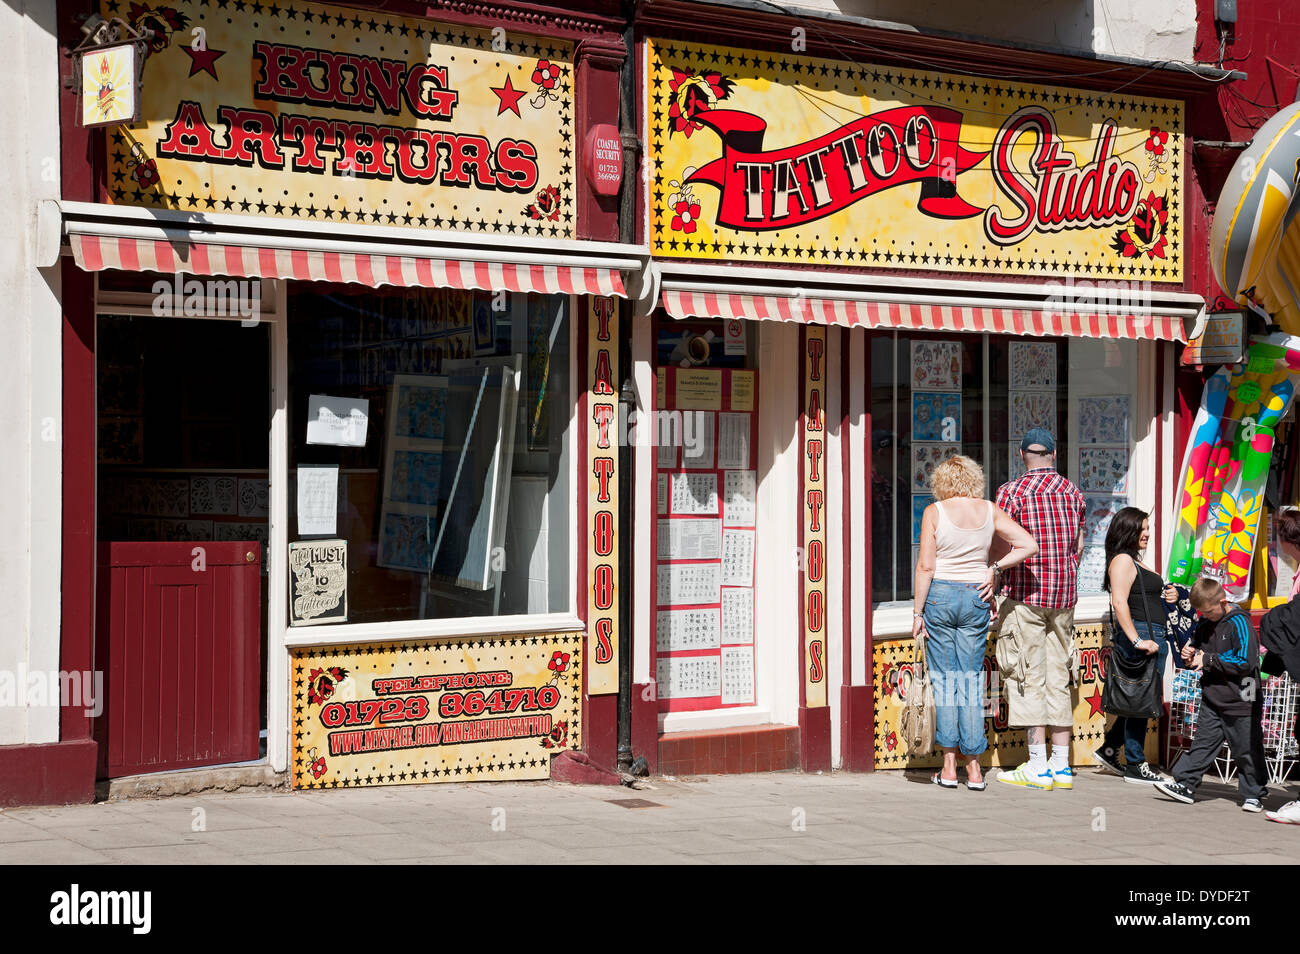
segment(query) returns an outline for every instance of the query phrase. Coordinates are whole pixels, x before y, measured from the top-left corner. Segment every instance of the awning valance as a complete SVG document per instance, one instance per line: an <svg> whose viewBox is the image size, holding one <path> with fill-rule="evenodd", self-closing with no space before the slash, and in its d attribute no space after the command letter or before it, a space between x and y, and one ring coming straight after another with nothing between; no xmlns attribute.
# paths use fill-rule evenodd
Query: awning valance
<svg viewBox="0 0 1300 954"><path fill-rule="evenodd" d="M620 272L615 268L506 263L227 244L143 239L80 234L73 233L69 238L75 262L86 271L112 269L348 283L372 286L441 287L519 292L610 295L627 296Z"/></svg>
<svg viewBox="0 0 1300 954"><path fill-rule="evenodd" d="M852 327L940 332L981 332L1019 335L1168 340L1185 341L1182 316L1170 314L1148 314L1137 311L1062 311L1045 308L898 302L803 295L755 295L716 293L667 288L662 293L663 306L673 318L706 317L790 321Z"/></svg>

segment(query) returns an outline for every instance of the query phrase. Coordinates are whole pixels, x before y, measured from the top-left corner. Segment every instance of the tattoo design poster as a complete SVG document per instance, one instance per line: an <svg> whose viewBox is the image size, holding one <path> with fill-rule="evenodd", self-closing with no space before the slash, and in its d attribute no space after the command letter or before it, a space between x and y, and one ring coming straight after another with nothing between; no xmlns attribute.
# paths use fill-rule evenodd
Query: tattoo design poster
<svg viewBox="0 0 1300 954"><path fill-rule="evenodd" d="M1129 454L1127 448L1099 447L1080 448L1079 455L1079 486L1084 493L1126 494L1128 489Z"/></svg>
<svg viewBox="0 0 1300 954"><path fill-rule="evenodd" d="M1032 428L1041 427L1048 429L1054 436L1057 432L1055 393L1050 391L1013 391L1008 394L1009 404L1009 430L1011 439L1018 441Z"/></svg>
<svg viewBox="0 0 1300 954"><path fill-rule="evenodd" d="M1130 415L1130 398L1126 395L1080 397L1078 402L1079 444L1109 443L1127 443L1129 439Z"/></svg>
<svg viewBox="0 0 1300 954"><path fill-rule="evenodd" d="M1009 347L1009 390L1046 390L1055 391L1057 386L1056 365L1056 344L1052 342L1010 342Z"/></svg>
<svg viewBox="0 0 1300 954"><path fill-rule="evenodd" d="M1104 545L1105 537L1112 519L1119 510L1129 505L1128 497L1119 496L1086 494L1085 499L1086 510L1084 526L1085 542L1090 545Z"/></svg>
<svg viewBox="0 0 1300 954"><path fill-rule="evenodd" d="M956 443L913 443L911 447L912 467L912 493L927 493L931 491L931 481L934 470L941 462L954 455L961 454L961 445Z"/></svg>
<svg viewBox="0 0 1300 954"><path fill-rule="evenodd" d="M962 401L960 393L929 392L912 394L912 441L954 441L960 437Z"/></svg>
<svg viewBox="0 0 1300 954"><path fill-rule="evenodd" d="M912 376L911 385L914 390L957 391L961 385L961 343L956 341L941 341L923 338L913 340L911 346Z"/></svg>
<svg viewBox="0 0 1300 954"><path fill-rule="evenodd" d="M917 545L920 541L924 510L931 504L935 502L935 497L931 494L921 494L912 496L912 543Z"/></svg>

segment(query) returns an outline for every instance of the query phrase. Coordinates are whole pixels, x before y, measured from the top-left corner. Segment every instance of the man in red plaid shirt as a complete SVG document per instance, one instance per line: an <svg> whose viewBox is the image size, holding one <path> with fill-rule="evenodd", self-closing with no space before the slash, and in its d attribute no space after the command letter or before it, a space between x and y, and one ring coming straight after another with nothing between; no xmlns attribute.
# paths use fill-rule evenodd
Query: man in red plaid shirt
<svg viewBox="0 0 1300 954"><path fill-rule="evenodd" d="M1023 436L1020 451L1028 472L998 489L996 503L1031 534L1040 547L1038 555L1008 570L1002 588L997 657L1007 687L1010 727L1026 727L1030 760L1016 769L999 773L999 781L1032 789L1072 788L1073 774L1069 764L1069 747L1073 720L1069 676L1073 645L1073 619L1077 593L1078 560L1082 552L1085 501L1080 489L1055 469L1055 441L1045 428L1032 428ZM1051 725L1052 753L1048 762L1045 729Z"/></svg>

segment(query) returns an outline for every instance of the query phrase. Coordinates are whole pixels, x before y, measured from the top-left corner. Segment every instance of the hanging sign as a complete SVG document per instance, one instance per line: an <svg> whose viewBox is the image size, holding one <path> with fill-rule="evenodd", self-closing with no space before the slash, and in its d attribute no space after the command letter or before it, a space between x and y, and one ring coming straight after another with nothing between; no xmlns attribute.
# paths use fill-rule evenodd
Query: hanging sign
<svg viewBox="0 0 1300 954"><path fill-rule="evenodd" d="M1174 282L1182 277L1182 106L1179 102L680 42L648 39L652 252L657 257L1051 275Z"/></svg>
<svg viewBox="0 0 1300 954"><path fill-rule="evenodd" d="M440 643L325 647L294 650L292 660L294 788L333 788L433 782L549 778L550 755L580 746L580 634L539 634L474 639Z"/></svg>
<svg viewBox="0 0 1300 954"><path fill-rule="evenodd" d="M154 4L107 0L101 9L154 32L144 61L141 124L109 139L109 197L115 203L190 211L249 214L265 217L568 238L573 237L573 44L508 30L454 26L388 13L299 2L210 4L205 0L167 0Z"/></svg>
<svg viewBox="0 0 1300 954"><path fill-rule="evenodd" d="M80 55L81 92L81 124L87 128L134 122L139 116L139 67L140 47L134 42L104 48L87 50Z"/></svg>
<svg viewBox="0 0 1300 954"><path fill-rule="evenodd" d="M1202 333L1188 340L1179 362L1184 366L1229 365L1239 364L1244 360L1245 346L1243 313L1238 310L1224 313L1208 315Z"/></svg>

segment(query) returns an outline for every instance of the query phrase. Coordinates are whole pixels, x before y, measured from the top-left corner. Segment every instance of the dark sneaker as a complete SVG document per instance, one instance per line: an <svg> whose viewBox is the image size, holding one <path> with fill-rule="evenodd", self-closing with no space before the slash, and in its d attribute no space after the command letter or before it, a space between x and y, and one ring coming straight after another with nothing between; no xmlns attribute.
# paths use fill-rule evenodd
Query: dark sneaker
<svg viewBox="0 0 1300 954"><path fill-rule="evenodd" d="M1156 784L1166 781L1164 777L1153 770L1147 762L1143 762L1136 765L1129 764L1124 771L1125 781L1137 784Z"/></svg>
<svg viewBox="0 0 1300 954"><path fill-rule="evenodd" d="M1125 767L1119 760L1117 750L1106 746L1094 751L1093 754L1094 758L1106 768L1118 775L1123 776L1125 773Z"/></svg>
<svg viewBox="0 0 1300 954"><path fill-rule="evenodd" d="M1156 790L1177 801L1191 805L1194 801L1194 791L1186 786L1174 781L1161 780L1155 783Z"/></svg>
<svg viewBox="0 0 1300 954"><path fill-rule="evenodd" d="M1245 800L1241 807L1243 811L1251 813L1259 813L1263 811L1263 807L1262 803L1259 799L1251 798Z"/></svg>

